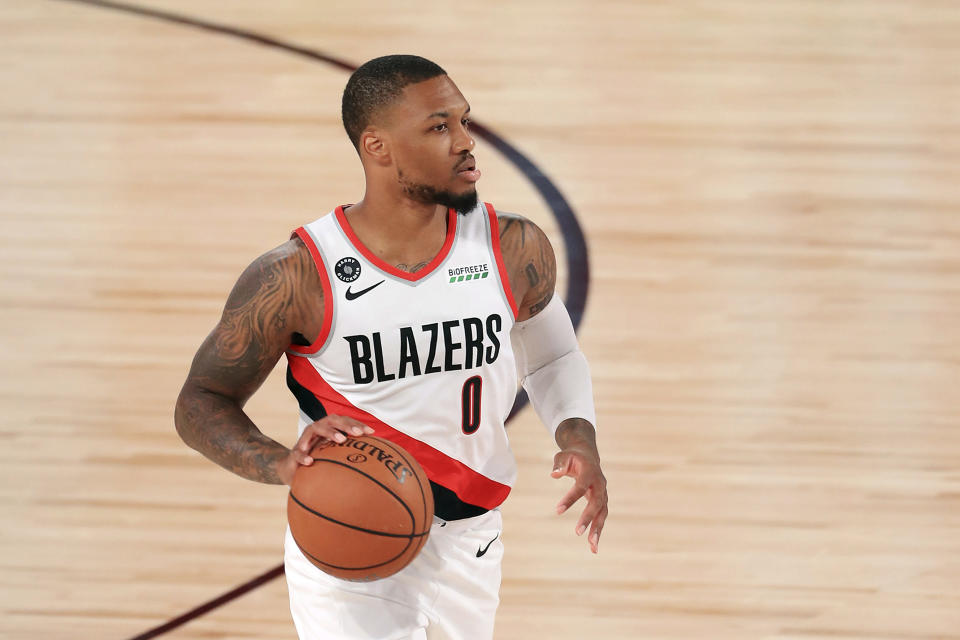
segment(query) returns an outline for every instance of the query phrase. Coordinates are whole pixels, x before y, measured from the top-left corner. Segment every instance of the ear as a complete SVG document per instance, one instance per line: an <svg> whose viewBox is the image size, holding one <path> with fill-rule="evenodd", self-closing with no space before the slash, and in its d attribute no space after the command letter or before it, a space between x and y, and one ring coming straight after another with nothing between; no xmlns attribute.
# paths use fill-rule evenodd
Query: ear
<svg viewBox="0 0 960 640"><path fill-rule="evenodd" d="M360 148L369 159L376 164L385 166L391 163L391 157L389 143L384 131L373 127L369 127L361 134L360 141Z"/></svg>

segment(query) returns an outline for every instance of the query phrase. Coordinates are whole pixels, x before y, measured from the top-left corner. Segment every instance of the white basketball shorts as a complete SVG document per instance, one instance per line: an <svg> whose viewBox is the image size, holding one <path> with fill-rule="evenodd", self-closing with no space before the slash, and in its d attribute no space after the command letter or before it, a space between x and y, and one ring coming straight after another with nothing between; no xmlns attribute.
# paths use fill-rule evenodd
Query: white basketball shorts
<svg viewBox="0 0 960 640"><path fill-rule="evenodd" d="M368 583L344 581L326 574L307 560L287 530L285 542L285 568L293 620L301 640L491 640L493 636L495 614L499 601L503 547L501 540L502 519L500 511L495 509L477 517L448 522L435 518L427 542L412 563L391 577Z"/></svg>

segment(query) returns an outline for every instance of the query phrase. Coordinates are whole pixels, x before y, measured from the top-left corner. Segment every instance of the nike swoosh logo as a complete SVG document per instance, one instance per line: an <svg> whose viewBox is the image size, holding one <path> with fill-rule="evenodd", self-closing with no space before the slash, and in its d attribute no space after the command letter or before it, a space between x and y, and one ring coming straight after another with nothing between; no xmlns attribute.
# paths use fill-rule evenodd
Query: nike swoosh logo
<svg viewBox="0 0 960 640"><path fill-rule="evenodd" d="M488 550L493 543L500 537L498 533L497 536L492 540L482 549L478 549L476 557L482 557Z"/></svg>
<svg viewBox="0 0 960 640"><path fill-rule="evenodd" d="M375 288L384 282L386 280L381 280L381 281L362 290L356 292L352 292L350 287L348 286L345 296L347 300L353 300L361 296Z"/></svg>

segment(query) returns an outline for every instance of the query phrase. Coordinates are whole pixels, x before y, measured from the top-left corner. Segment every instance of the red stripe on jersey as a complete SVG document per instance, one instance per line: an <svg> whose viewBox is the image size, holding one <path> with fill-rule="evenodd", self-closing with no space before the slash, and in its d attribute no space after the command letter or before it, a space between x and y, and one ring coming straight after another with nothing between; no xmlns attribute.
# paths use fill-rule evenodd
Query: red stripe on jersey
<svg viewBox="0 0 960 640"><path fill-rule="evenodd" d="M511 288L500 246L499 225L495 210L490 203L484 203L490 219L491 239L492 246L500 277L501 284L515 319L519 317L518 307Z"/></svg>
<svg viewBox="0 0 960 640"><path fill-rule="evenodd" d="M455 210L449 209L447 213L447 226L445 242L440 251L426 266L413 273L400 270L381 259L366 247L358 238L349 223L344 212L343 205L336 207L335 215L339 225L355 248L371 263L382 271L399 278L409 281L417 281L429 275L441 264L450 252L456 235L458 215Z"/></svg>
<svg viewBox="0 0 960 640"><path fill-rule="evenodd" d="M328 414L348 416L372 427L376 436L384 438L399 445L411 453L424 469L429 479L453 491L464 502L487 509L492 509L500 505L511 491L510 487L486 477L453 458L379 420L371 414L356 407L326 382L307 358L293 357L287 356L292 375L301 385L312 392L324 406Z"/></svg>
<svg viewBox="0 0 960 640"><path fill-rule="evenodd" d="M301 354L312 354L319 350L325 343L332 327L333 313L333 294L326 267L320 254L311 236L303 226L294 231L293 235L298 236L304 243L310 252L319 273L324 301L324 317L322 326L319 334L310 346L290 345L288 350Z"/></svg>

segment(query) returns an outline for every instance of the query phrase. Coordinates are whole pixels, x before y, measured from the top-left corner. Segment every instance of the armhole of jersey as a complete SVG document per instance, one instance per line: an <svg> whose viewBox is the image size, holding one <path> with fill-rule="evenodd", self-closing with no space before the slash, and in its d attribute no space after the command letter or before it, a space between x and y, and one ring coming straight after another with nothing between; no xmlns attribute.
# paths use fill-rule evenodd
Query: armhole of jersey
<svg viewBox="0 0 960 640"><path fill-rule="evenodd" d="M493 206L489 203L484 203L490 220L491 244L498 269L500 282L506 298L516 321L519 315L517 304L510 286L509 280L501 250L498 219Z"/></svg>
<svg viewBox="0 0 960 640"><path fill-rule="evenodd" d="M299 355L312 355L321 349L326 342L332 326L333 316L333 293L325 264L311 235L304 227L300 227L291 234L291 238L297 236L304 242L312 257L320 277L324 301L324 320L319 334L316 339L311 345L305 346L290 344L287 352Z"/></svg>

